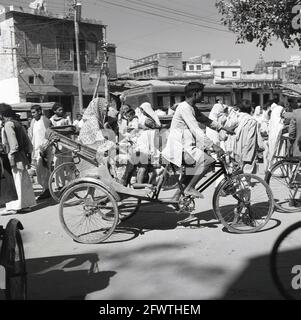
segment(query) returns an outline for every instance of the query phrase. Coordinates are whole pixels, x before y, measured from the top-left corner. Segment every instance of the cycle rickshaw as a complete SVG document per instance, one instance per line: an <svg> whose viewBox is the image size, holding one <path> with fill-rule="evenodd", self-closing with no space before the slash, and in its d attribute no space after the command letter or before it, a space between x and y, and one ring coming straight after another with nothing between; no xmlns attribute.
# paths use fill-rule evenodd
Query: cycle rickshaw
<svg viewBox="0 0 301 320"><path fill-rule="evenodd" d="M3 268L5 272L5 296L7 300L25 300L27 297L27 278L25 258L23 243L21 235L20 230L24 230L22 224L16 219L11 219L6 226L6 228L0 227L0 264Z"/></svg>
<svg viewBox="0 0 301 320"><path fill-rule="evenodd" d="M113 233L115 229L120 222L133 216L145 202L153 202L170 204L170 198L161 195L171 190L180 188L182 196L177 205L179 210L183 212L192 212L195 208L195 199L190 196L185 196L183 188L180 182L180 177L182 173L182 168L175 168L171 163L166 163L158 182L154 185L144 184L124 186L116 182L109 167L103 165L99 166L96 151L69 138L58 127L48 129L48 137L49 143L56 146L60 145L72 152L75 161L66 165L73 166L72 180L69 176L68 183L55 194L59 202L59 214L62 225L69 236L77 242L86 243L99 243L108 239ZM215 166L218 170L204 182L200 181L196 189L202 192L218 179L224 177L215 190L213 197L213 212L217 220L219 220L229 232L238 233L249 233L259 231L267 224L273 212L274 202L272 193L266 182L256 175L242 173L237 163L233 160L227 161L228 156L222 156ZM75 165L82 160L84 160L99 168L92 175L81 177ZM170 177L177 177L175 184L169 185Z"/></svg>

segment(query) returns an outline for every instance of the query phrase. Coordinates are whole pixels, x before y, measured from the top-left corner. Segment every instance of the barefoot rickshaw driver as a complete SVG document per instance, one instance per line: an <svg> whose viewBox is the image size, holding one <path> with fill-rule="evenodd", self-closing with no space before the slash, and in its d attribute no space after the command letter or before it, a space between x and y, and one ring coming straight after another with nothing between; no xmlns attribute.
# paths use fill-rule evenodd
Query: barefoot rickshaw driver
<svg viewBox="0 0 301 320"><path fill-rule="evenodd" d="M224 154L224 150L212 142L200 127L200 123L216 131L224 130L229 133L234 134L231 128L222 127L221 125L205 116L195 105L202 101L202 97L204 85L198 82L191 82L185 86L185 101L178 105L172 120L169 135L166 146L162 153L163 157L169 162L180 168L184 163L193 166L186 167L186 173L181 179L181 183L184 187L184 195L202 198L202 194L195 189L197 182L210 170L215 159L208 155L207 151L213 151L219 156ZM178 189L172 200L178 203L181 193Z"/></svg>

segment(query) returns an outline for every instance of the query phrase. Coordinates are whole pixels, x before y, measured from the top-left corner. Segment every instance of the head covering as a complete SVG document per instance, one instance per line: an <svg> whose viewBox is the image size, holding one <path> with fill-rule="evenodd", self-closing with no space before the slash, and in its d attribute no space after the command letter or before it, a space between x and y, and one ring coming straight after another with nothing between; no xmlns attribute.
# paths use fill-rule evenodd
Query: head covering
<svg viewBox="0 0 301 320"><path fill-rule="evenodd" d="M261 106L257 106L255 109L254 113L254 117L260 117L261 113Z"/></svg>
<svg viewBox="0 0 301 320"><path fill-rule="evenodd" d="M147 102L141 104L139 108L149 117L154 120L157 125L160 126L161 126L161 123L158 116L155 112L151 106L151 104Z"/></svg>
<svg viewBox="0 0 301 320"><path fill-rule="evenodd" d="M102 127L104 126L107 110L107 104L106 99L105 99L101 97L100 98L96 98L92 100L85 111L83 115L83 120L85 121L93 119L97 119Z"/></svg>
<svg viewBox="0 0 301 320"><path fill-rule="evenodd" d="M83 125L80 132L79 136L79 140L84 144L90 145L98 141L103 141L104 137L101 131L104 127L105 122L107 113L107 101L103 98L94 98L90 103L84 113L83 118Z"/></svg>
<svg viewBox="0 0 301 320"><path fill-rule="evenodd" d="M281 136L284 125L282 116L284 112L284 108L280 105L276 105L273 109L271 113L270 121L269 122L269 141L268 139L269 147L269 157L270 161L272 161L278 150L277 150L279 146Z"/></svg>
<svg viewBox="0 0 301 320"><path fill-rule="evenodd" d="M115 108L111 107L109 107L107 114L107 116L114 119L115 117L117 120L118 112Z"/></svg>
<svg viewBox="0 0 301 320"><path fill-rule="evenodd" d="M282 119L284 112L284 108L282 106L278 105L275 107L274 107L271 113L271 115L270 122L271 126L275 126L279 124L283 124L283 117Z"/></svg>

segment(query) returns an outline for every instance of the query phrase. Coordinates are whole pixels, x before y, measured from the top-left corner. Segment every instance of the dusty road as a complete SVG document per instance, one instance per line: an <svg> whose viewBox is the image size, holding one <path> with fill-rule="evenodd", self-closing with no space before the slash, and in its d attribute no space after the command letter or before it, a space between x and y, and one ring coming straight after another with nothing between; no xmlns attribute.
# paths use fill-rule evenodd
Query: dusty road
<svg viewBox="0 0 301 320"><path fill-rule="evenodd" d="M282 299L274 286L269 273L268 256L274 242L281 231L296 221L300 220L301 212L292 214L274 213L271 221L263 231L255 234L232 234L225 231L220 223L215 220L211 209L212 189L204 192L205 198L197 202L196 219L184 226L179 226L173 208L160 205L154 205L143 207L136 216L124 223L119 232L115 234L105 244L85 245L74 242L64 231L60 224L58 216L58 205L48 201L42 202L34 212L13 216L22 222L25 229L22 233L24 241L28 272L29 299L192 299ZM0 216L0 223L5 225L12 216Z"/></svg>

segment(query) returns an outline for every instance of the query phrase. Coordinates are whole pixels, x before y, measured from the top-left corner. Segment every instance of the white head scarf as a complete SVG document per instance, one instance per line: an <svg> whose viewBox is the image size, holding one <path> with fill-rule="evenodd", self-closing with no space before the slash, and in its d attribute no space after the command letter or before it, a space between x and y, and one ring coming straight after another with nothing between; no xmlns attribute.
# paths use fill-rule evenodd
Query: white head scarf
<svg viewBox="0 0 301 320"><path fill-rule="evenodd" d="M141 104L139 108L143 110L149 117L155 121L158 126L161 126L161 123L158 116L155 112L151 106L151 104L147 102L146 102L142 104Z"/></svg>

